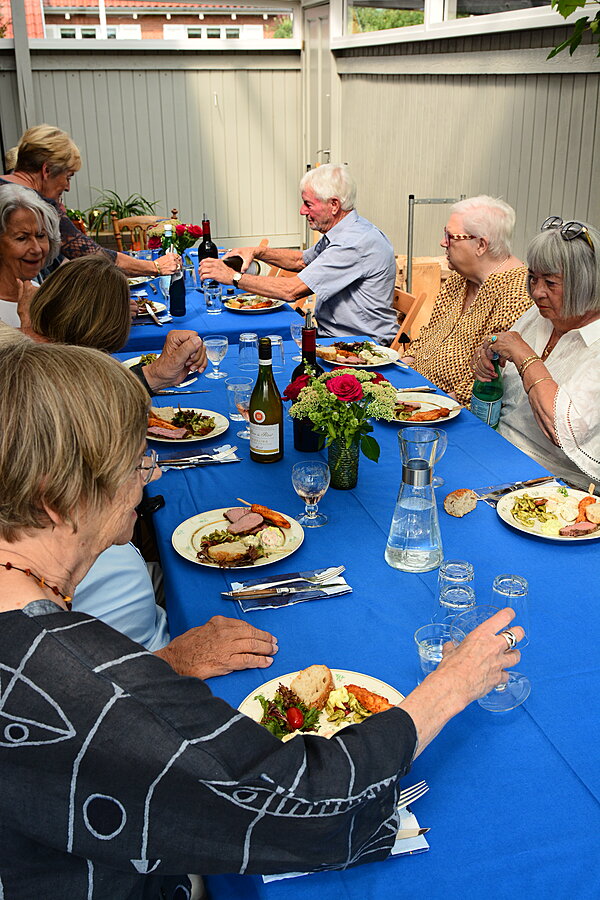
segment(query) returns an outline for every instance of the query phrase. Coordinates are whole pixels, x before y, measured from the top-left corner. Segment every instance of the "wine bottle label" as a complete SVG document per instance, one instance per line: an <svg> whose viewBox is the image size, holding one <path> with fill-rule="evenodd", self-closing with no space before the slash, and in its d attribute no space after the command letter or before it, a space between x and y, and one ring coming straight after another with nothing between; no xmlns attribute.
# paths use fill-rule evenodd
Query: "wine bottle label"
<svg viewBox="0 0 600 900"><path fill-rule="evenodd" d="M250 448L255 454L270 455L279 452L280 448L279 439L279 424L267 425L257 424L257 421L253 421L249 423L250 437ZM260 410L254 412L254 419L259 421L264 421L264 413Z"/></svg>
<svg viewBox="0 0 600 900"><path fill-rule="evenodd" d="M484 422L492 427L497 425L500 417L502 402L502 398L492 401L485 401L473 395L471 399L470 410L479 418Z"/></svg>

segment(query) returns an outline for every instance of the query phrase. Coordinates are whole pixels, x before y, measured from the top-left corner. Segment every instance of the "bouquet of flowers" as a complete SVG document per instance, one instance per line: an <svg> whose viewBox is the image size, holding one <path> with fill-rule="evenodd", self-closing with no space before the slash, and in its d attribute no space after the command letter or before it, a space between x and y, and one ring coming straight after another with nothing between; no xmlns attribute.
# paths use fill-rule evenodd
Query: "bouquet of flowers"
<svg viewBox="0 0 600 900"><path fill-rule="evenodd" d="M148 249L162 249L164 253L170 248L167 243L164 231L164 226L171 223L172 229L172 243L180 256L188 249L194 245L198 239L202 237L203 231L201 226L189 224L184 224L176 219L170 219L159 222L147 230L148 239Z"/></svg>
<svg viewBox="0 0 600 900"><path fill-rule="evenodd" d="M290 415L294 418L309 419L314 430L324 437L324 445L328 446L334 441L342 442L347 446L357 442L367 458L377 462L380 454L379 444L371 435L373 428L368 419L373 419L395 420L396 388L378 372L340 368L316 377L308 365L306 374L298 376L284 391L284 399L292 401Z"/></svg>

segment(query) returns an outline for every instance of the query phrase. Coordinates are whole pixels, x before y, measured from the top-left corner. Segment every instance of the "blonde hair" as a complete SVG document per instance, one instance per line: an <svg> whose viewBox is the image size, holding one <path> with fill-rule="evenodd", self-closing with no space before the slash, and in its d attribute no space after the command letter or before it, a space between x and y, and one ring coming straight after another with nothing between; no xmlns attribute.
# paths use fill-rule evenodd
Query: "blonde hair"
<svg viewBox="0 0 600 900"><path fill-rule="evenodd" d="M5 424L0 433L0 538L13 543L25 533L48 527L52 522L44 508L50 509L77 530L78 518L83 511L93 515L99 512L131 475L139 458L146 431L149 399L139 380L122 365L103 353L89 348L35 343L14 329L0 329L0 420Z"/></svg>
<svg viewBox="0 0 600 900"><path fill-rule="evenodd" d="M81 167L81 156L78 148L67 133L56 127L44 124L28 129L22 136L18 145L18 153L15 168L15 172L40 172L44 163L48 165L50 176L55 176L66 171L78 171Z"/></svg>
<svg viewBox="0 0 600 900"><path fill-rule="evenodd" d="M6 150L4 158L4 168L5 174L10 174L15 168L18 150L17 145Z"/></svg>
<svg viewBox="0 0 600 900"><path fill-rule="evenodd" d="M33 331L53 342L86 346L109 352L116 352L124 346L128 338L130 327L129 289L126 277L104 253L97 253L75 259L62 265L44 281L31 300L29 314Z"/></svg>

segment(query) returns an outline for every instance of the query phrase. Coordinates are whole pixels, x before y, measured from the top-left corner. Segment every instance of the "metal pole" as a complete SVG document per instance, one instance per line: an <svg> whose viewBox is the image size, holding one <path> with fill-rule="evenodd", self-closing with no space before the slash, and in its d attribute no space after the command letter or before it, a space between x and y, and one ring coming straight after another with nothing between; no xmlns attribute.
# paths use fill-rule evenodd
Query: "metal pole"
<svg viewBox="0 0 600 900"><path fill-rule="evenodd" d="M415 196L409 193L408 204L407 258L406 265L406 288L408 293L411 293L412 287L412 266L413 244L414 212Z"/></svg>
<svg viewBox="0 0 600 900"><path fill-rule="evenodd" d="M20 119L21 133L38 123L33 85L29 45L24 0L11 0L11 9L14 39L14 51Z"/></svg>

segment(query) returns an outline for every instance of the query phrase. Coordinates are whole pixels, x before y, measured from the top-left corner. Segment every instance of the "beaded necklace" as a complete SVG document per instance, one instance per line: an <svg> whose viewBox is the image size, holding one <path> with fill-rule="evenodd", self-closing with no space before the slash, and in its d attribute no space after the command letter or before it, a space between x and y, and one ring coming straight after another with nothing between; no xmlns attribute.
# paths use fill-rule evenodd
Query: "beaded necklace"
<svg viewBox="0 0 600 900"><path fill-rule="evenodd" d="M62 593L58 587L50 585L46 582L44 577L39 577L32 572L28 567L24 569L14 565L10 562L0 563L0 566L5 568L8 572L13 569L33 578L40 587L47 589L53 592L55 596L59 596L66 604L68 611L71 609L71 597Z"/></svg>

